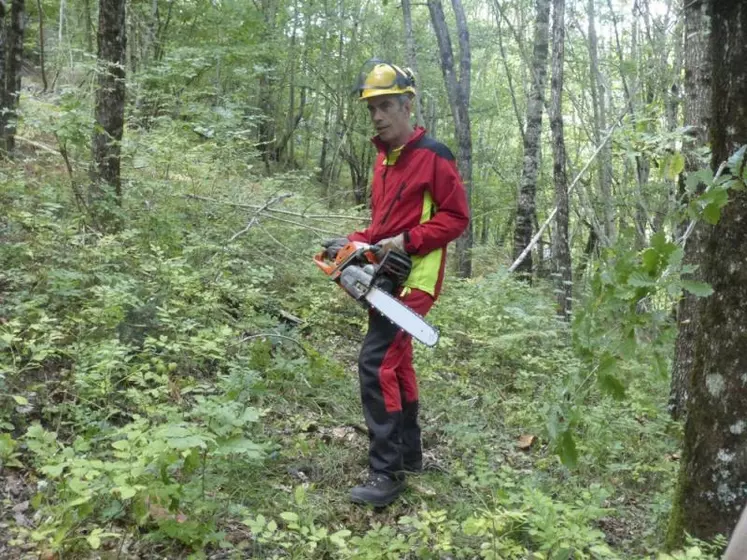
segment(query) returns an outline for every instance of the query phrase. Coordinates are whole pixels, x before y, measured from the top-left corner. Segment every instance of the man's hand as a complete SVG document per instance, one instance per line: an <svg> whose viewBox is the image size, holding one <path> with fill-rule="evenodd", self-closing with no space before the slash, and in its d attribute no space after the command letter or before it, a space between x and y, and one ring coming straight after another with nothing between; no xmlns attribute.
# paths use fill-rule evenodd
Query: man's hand
<svg viewBox="0 0 747 560"><path fill-rule="evenodd" d="M404 234L400 233L402 234L382 240L377 244L381 249L381 253L385 254L391 250L397 250L405 254L404 243Z"/></svg>
<svg viewBox="0 0 747 560"><path fill-rule="evenodd" d="M325 249L325 253L330 259L334 259L341 248L342 249L349 241L345 236L340 238L333 238L324 240L320 243Z"/></svg>

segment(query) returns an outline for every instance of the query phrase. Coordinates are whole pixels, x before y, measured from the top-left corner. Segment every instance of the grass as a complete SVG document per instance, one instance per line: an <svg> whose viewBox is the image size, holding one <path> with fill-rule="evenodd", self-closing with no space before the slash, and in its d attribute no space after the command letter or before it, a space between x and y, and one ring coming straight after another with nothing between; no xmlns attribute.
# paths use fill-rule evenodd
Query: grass
<svg viewBox="0 0 747 560"><path fill-rule="evenodd" d="M63 336L49 344L68 359L47 360L23 374L8 373L8 391L22 395L67 395L62 402L42 400L25 413L8 400L2 415L18 442L33 421L55 430L70 444L79 436L108 450L107 435L139 413L158 418L189 413L198 395L221 397L226 379L248 375L240 397L263 414L247 434L266 447L263 461L216 457L190 475L184 462L170 467L180 498L164 511L152 509L139 527L128 517L81 511L60 545L65 557L97 557L84 543L96 527L115 534L100 549L111 557L274 557L317 558L353 555L358 558L448 557L523 558L644 558L660 550L677 466L680 429L665 414L669 383L640 359L621 364L629 381L626 399L616 400L597 389L579 394L579 380L590 379L591 367L573 348L567 326L556 323L551 292L543 283L530 287L509 276L497 261L471 282L450 278L443 296L429 317L443 332L437 349L416 348L427 472L411 478L403 499L381 511L349 504L347 491L366 474L367 446L357 387L356 356L365 330L365 313L325 280L310 263L320 232L267 219L228 247L224 242L247 224L247 212L237 207L184 199L190 193L257 205L284 191L296 193L285 208L318 207L313 180L298 174L265 178L246 174L246 160L220 158L239 149L195 142L174 127L130 134L126 161L138 160L138 168L126 167L130 228L123 235L77 244L80 217L70 203L69 180L82 180L82 168L71 179L50 155L27 151L15 168L6 169L1 195L11 209L2 232L16 277L0 279L6 315L45 312L53 319L38 335L60 328ZM121 381L122 392L103 392L82 370L85 360L70 351L75 347L83 353L111 331L139 346L148 334L166 333L168 344L118 357L125 372L162 358L176 370L136 388ZM7 481L23 481L24 491L5 491L2 514L13 544L0 551L9 558L49 553L45 539L35 545L32 531L52 509L26 505L25 528L12 508L33 499L44 476L27 448L20 447L23 467L6 467ZM571 424L579 454L578 466L571 470L559 462L551 418ZM204 544L180 532L180 514L195 525L188 531L213 535ZM108 286L99 305L77 299L92 287ZM44 481L50 507L59 505L54 479ZM337 546L328 535L347 530L346 548ZM44 124L47 110L28 101L29 110ZM280 310L304 319L301 326L288 325ZM351 228L353 224L314 222L312 227ZM258 515L276 524L276 530L258 528ZM52 139L29 128L24 134L46 143ZM100 392L87 396L80 382ZM12 370L6 349L3 366Z"/></svg>

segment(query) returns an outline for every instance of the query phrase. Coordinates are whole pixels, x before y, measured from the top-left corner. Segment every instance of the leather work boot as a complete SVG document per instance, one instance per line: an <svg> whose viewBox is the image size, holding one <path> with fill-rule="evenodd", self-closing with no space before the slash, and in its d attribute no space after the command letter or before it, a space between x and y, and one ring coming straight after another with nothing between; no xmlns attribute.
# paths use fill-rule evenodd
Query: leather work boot
<svg viewBox="0 0 747 560"><path fill-rule="evenodd" d="M396 480L384 474L371 472L365 483L351 489L350 498L353 503L364 504L371 505L375 507L385 507L391 503L402 493L405 488L405 484L404 479Z"/></svg>

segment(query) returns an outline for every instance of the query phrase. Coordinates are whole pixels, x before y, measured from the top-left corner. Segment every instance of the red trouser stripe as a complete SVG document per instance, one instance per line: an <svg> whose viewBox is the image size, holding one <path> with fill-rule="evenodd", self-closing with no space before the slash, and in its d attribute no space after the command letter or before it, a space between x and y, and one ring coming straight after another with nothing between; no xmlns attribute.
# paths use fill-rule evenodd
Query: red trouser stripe
<svg viewBox="0 0 747 560"><path fill-rule="evenodd" d="M379 380L387 412L393 412L402 410L402 398L407 402L413 402L418 400L418 390L415 372L412 362L413 353L411 336L400 330L395 337L385 354L379 370ZM425 316L433 304L433 298L425 292L413 288L405 295L400 297L401 301L422 316Z"/></svg>

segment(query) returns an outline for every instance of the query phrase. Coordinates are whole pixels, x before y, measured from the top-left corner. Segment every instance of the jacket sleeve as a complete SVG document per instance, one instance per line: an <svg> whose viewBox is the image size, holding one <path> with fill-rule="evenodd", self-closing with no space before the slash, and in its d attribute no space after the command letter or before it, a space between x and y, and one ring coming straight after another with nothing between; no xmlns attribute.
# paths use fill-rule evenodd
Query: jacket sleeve
<svg viewBox="0 0 747 560"><path fill-rule="evenodd" d="M437 210L434 216L429 220L405 232L405 249L409 254L424 255L436 249L446 247L448 243L460 236L469 224L469 211L465 189L454 161L441 157L436 157L433 184L431 190L431 195L436 206Z"/></svg>
<svg viewBox="0 0 747 560"><path fill-rule="evenodd" d="M355 241L362 242L370 244L372 243L371 238L370 232L370 228L366 228L366 229L359 231L354 232L348 235L347 237L349 241Z"/></svg>

